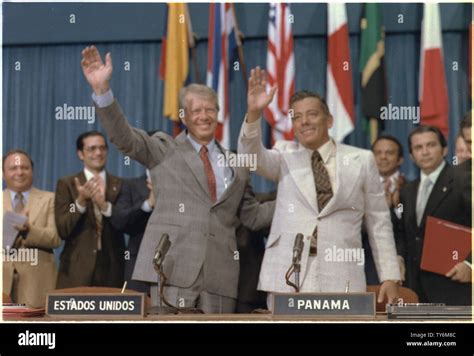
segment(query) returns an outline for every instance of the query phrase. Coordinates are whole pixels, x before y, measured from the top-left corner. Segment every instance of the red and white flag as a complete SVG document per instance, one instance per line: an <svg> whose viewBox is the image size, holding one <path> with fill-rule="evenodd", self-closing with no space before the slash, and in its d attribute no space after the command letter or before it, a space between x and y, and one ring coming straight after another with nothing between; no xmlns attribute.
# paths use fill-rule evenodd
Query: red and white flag
<svg viewBox="0 0 474 356"><path fill-rule="evenodd" d="M289 101L294 92L295 74L293 43L293 37L290 18L290 8L288 4L284 3L277 4L270 4L269 11L267 60L266 70L268 75L267 90L268 92L273 85L278 87L275 98L265 110L265 116L272 129L272 145L278 140L293 140L294 136L292 126L291 118L289 114Z"/></svg>
<svg viewBox="0 0 474 356"><path fill-rule="evenodd" d="M422 25L421 46L420 75L419 96L420 106L421 124L438 127L443 133L447 137L449 130L448 118L449 112L449 101L444 66L442 45L441 24L438 4L433 3L424 5L424 12Z"/></svg>
<svg viewBox="0 0 474 356"><path fill-rule="evenodd" d="M230 80L229 75L230 65L234 60L236 54L237 44L237 40L236 21L233 10L233 4L225 3L211 3L209 9L209 27L208 50L207 80L207 85L215 90L217 94L220 110L218 114L218 126L216 132L216 138L224 148L230 149L230 90L229 92Z"/></svg>
<svg viewBox="0 0 474 356"><path fill-rule="evenodd" d="M341 3L330 3L328 6L328 52L327 75L327 89L326 98L329 109L334 119L333 127L330 130L330 135L338 142L342 141L348 134L354 130L354 110L352 80L352 70L350 58L349 39L346 10L345 4Z"/></svg>

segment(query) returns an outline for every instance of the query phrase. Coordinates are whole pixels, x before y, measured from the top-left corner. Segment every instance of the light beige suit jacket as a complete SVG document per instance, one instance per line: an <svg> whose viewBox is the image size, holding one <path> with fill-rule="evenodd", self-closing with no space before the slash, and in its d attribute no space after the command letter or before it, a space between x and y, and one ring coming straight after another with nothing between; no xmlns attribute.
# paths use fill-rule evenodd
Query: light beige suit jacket
<svg viewBox="0 0 474 356"><path fill-rule="evenodd" d="M278 182L277 204L260 274L259 289L270 292L290 292L294 290L285 283L285 274L292 262L292 252L296 233L302 233L305 237L301 265L300 283L304 286L305 280L309 275L318 277L320 290L312 292L345 292L346 282L350 281L350 292L366 292L364 265L357 259L339 259L340 253L362 250L361 226L365 217L369 239L380 280L396 280L400 278L390 215L373 156L370 151L336 143L336 185L333 197L322 211L318 211L316 190L312 171L310 154L303 146L295 142L285 141L278 141L273 149L268 150L263 146L260 125L258 121L258 129L252 131L252 137L246 137L242 129L239 140L239 153L257 154L257 173L268 179ZM309 251L311 235L316 225L318 226L317 255L316 271L309 272Z"/></svg>
<svg viewBox="0 0 474 356"><path fill-rule="evenodd" d="M55 264L53 249L60 246L61 241L56 230L54 219L54 193L32 188L29 195L28 201L25 207L25 212L28 212L28 219L30 226L30 230L25 240L19 236L15 242L15 247L20 247L20 249L37 249L37 264L33 265L35 261L12 262L7 260L4 255L3 270L3 292L9 295L13 292L14 302L19 303L24 303L31 307L40 307L44 306L47 292L53 290L56 286L57 270ZM13 210L9 191L7 189L3 191L3 206L4 212ZM15 271L17 274L17 282L14 283ZM28 256L34 256L33 253Z"/></svg>

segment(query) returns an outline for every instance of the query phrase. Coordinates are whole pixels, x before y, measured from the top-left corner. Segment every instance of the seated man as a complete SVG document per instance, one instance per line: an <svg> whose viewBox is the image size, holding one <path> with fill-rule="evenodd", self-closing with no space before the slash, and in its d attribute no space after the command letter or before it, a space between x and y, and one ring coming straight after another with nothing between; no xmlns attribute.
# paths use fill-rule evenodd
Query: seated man
<svg viewBox="0 0 474 356"><path fill-rule="evenodd" d="M3 292L10 295L12 302L25 304L30 307L44 307L47 293L56 287L57 270L55 264L53 249L59 247L61 243L54 222L54 196L52 192L43 191L33 187L33 161L27 153L21 150L11 150L3 158L3 178L7 187L3 192L3 208L4 212L12 211L18 214L26 215L27 219L24 225L15 227L19 232L12 246L8 246L4 249L3 264ZM27 260L22 259L27 256Z"/></svg>

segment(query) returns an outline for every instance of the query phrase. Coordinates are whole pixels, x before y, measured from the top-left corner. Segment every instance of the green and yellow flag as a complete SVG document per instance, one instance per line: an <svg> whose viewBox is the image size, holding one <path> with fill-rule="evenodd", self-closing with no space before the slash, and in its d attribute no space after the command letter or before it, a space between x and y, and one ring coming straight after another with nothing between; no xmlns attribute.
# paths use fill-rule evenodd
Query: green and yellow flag
<svg viewBox="0 0 474 356"><path fill-rule="evenodd" d="M387 101L386 96L385 73L384 62L384 32L382 24L382 18L379 4L375 3L366 3L364 6L361 22L361 35L360 66L362 93L361 97L362 113L367 119L365 127L370 134L370 142L373 143L376 138L381 127L380 118L380 111L381 107L386 105Z"/></svg>

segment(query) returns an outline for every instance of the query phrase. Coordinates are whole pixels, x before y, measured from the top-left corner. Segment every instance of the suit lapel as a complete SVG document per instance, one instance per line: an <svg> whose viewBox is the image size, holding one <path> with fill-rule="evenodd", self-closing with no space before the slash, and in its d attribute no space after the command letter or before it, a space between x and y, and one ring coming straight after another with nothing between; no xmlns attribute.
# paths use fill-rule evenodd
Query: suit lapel
<svg viewBox="0 0 474 356"><path fill-rule="evenodd" d="M5 189L3 192L3 210L6 211L13 211L13 208L11 202L11 198L10 193L8 189Z"/></svg>
<svg viewBox="0 0 474 356"><path fill-rule="evenodd" d="M449 167L447 163L439 175L439 176L432 190L426 205L420 225L422 226L425 222L427 216L432 215L441 202L447 197L449 193L452 189L453 177L449 173Z"/></svg>
<svg viewBox="0 0 474 356"><path fill-rule="evenodd" d="M320 216L323 217L328 215L337 209L340 203L346 201L350 193L352 193L354 185L358 180L361 170L361 163L359 153L354 153L346 149L336 142L336 178L334 195L321 212Z"/></svg>
<svg viewBox="0 0 474 356"><path fill-rule="evenodd" d="M210 194L208 186L206 174L205 175L203 164L198 154L192 145L187 138L186 131L184 131L177 136L175 141L178 143L178 146L185 161L189 167L192 173L199 185L201 189L200 190L204 195L207 199L210 199Z"/></svg>
<svg viewBox="0 0 474 356"><path fill-rule="evenodd" d="M36 220L41 210L41 203L40 203L43 198L43 197L36 188L32 188L29 195L27 205L26 203L25 211L28 211L28 221L33 224Z"/></svg>
<svg viewBox="0 0 474 356"><path fill-rule="evenodd" d="M229 166L229 169L232 170L233 174L233 179L229 187L223 192L222 196L218 199L214 205L216 205L225 200L236 190L236 188L240 186L242 178L240 177L239 170L233 168ZM228 157L233 153L221 146L219 142L216 139L216 144L219 149L222 153Z"/></svg>
<svg viewBox="0 0 474 356"><path fill-rule="evenodd" d="M120 179L116 177L111 175L107 172L106 175L106 200L112 203L114 203L116 200L120 190L121 183Z"/></svg>
<svg viewBox="0 0 474 356"><path fill-rule="evenodd" d="M301 145L299 145L297 150L293 153L288 155L283 155L288 166L290 174L301 193L316 213L318 212L316 193L316 191L313 173L311 166L311 159L305 148Z"/></svg>

